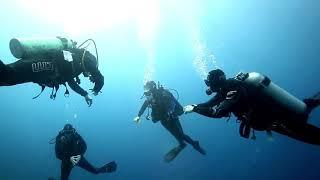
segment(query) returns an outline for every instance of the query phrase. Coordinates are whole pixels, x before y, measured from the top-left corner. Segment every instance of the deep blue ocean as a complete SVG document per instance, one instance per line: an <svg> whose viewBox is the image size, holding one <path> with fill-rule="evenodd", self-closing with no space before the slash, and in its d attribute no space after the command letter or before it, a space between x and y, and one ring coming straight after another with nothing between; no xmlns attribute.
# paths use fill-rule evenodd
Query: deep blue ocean
<svg viewBox="0 0 320 180"><path fill-rule="evenodd" d="M79 1L1 0L0 5L0 58L5 64L17 61L11 54L9 47L10 39L18 37L45 37L66 36L80 43L89 38L95 39L99 54L99 67L105 78L105 85L100 95L93 96L93 105L89 108L82 97L70 90L71 94L69 98L63 97L64 87L60 89L55 101L49 98L51 90L47 89L38 99L31 99L42 89L37 85L32 83L0 88L0 180L45 180L49 177L60 178L60 161L55 157L54 145L49 144L50 139L54 138L66 123L71 123L87 142L88 147L85 157L96 166L100 166L107 162L114 160L118 163L118 171L111 174L93 175L77 167L73 169L69 180L135 179L144 180L156 179L183 180L205 179L212 180L247 179L320 179L320 147L303 143L275 133L274 140L269 142L265 132L256 132L257 140L240 138L238 131L239 125L233 116L229 122L224 119L212 119L196 114L182 115L180 120L186 134L199 141L208 154L204 156L194 150L191 146L187 146L175 160L168 164L163 161L163 156L178 143L159 123L154 124L143 117L140 125L133 122L143 102L142 95L144 81L150 79L161 82L164 87L176 89L179 93L179 101L183 105L205 102L212 97L205 94L206 87L203 81L206 72L216 67L221 67L230 78L241 71L265 73L275 83L301 99L312 95L320 90L320 0L175 0L137 0ZM311 114L309 122L320 127L320 107ZM82 85L87 91L94 86L81 75ZM88 49L94 54L92 46Z"/></svg>

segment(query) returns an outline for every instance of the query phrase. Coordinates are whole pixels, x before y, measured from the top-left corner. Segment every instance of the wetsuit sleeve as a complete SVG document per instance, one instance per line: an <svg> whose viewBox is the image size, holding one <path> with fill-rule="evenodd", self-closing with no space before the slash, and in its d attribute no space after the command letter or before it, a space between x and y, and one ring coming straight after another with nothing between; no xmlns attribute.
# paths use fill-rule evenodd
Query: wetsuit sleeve
<svg viewBox="0 0 320 180"><path fill-rule="evenodd" d="M241 88L237 88L236 90L229 91L227 94L226 98L215 108L214 109L210 107L195 107L194 111L200 114L208 117L217 118L228 117L229 113L232 112L235 107L238 106L240 99L245 97L244 96L246 95L245 91Z"/></svg>
<svg viewBox="0 0 320 180"><path fill-rule="evenodd" d="M75 79L70 79L72 80L67 81L69 86L70 86L71 89L82 96L85 96L89 93L86 91L77 84L74 80Z"/></svg>
<svg viewBox="0 0 320 180"><path fill-rule="evenodd" d="M91 76L92 75L90 79L93 83L94 81L94 84L93 91L97 93L100 92L100 91L104 85L104 77L98 69L97 69L93 72L91 72Z"/></svg>
<svg viewBox="0 0 320 180"><path fill-rule="evenodd" d="M199 104L196 106L195 106L193 111L199 114L209 117L213 117L215 110L212 108L222 102L224 99L222 95L222 93L218 93L208 101L204 103Z"/></svg>
<svg viewBox="0 0 320 180"><path fill-rule="evenodd" d="M92 90L98 94L104 85L104 77L100 71L99 70L97 64L98 66L98 62L95 56L90 53L91 52L86 51L85 56L86 56L85 61L86 70L91 73L90 81L94 83L94 86Z"/></svg>
<svg viewBox="0 0 320 180"><path fill-rule="evenodd" d="M224 98L222 94L223 93L217 93L215 96L208 101L204 103L198 104L197 107L213 107L217 105L222 101L224 100Z"/></svg>
<svg viewBox="0 0 320 180"><path fill-rule="evenodd" d="M138 116L140 117L144 112L148 106L149 104L150 103L146 100L143 104L139 111Z"/></svg>

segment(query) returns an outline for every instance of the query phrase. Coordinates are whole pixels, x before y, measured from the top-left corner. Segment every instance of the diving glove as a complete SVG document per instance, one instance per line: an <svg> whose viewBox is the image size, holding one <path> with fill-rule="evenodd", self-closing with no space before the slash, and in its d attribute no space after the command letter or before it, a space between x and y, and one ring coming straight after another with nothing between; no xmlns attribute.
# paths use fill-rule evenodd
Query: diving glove
<svg viewBox="0 0 320 180"><path fill-rule="evenodd" d="M198 106L194 104L195 105L188 105L184 107L184 112L185 114L193 112L194 108L194 107Z"/></svg>
<svg viewBox="0 0 320 180"><path fill-rule="evenodd" d="M114 161L107 163L107 164L100 168L100 173L111 173L116 171L117 169L117 165L115 161Z"/></svg>
<svg viewBox="0 0 320 180"><path fill-rule="evenodd" d="M81 159L81 155L75 155L77 156L72 156L71 155L70 160L74 167L75 166L79 163L79 162Z"/></svg>
<svg viewBox="0 0 320 180"><path fill-rule="evenodd" d="M93 101L91 97L87 94L85 97L85 100L89 107L91 106Z"/></svg>
<svg viewBox="0 0 320 180"><path fill-rule="evenodd" d="M136 123L140 123L140 117L138 116L134 118L134 122Z"/></svg>

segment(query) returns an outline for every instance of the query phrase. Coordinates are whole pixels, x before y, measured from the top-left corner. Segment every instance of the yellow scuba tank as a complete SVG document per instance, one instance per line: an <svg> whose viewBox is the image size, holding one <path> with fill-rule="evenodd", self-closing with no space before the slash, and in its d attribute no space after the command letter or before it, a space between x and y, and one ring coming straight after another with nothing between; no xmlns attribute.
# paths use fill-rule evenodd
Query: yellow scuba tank
<svg viewBox="0 0 320 180"><path fill-rule="evenodd" d="M252 86L259 89L262 96L264 96L268 98L274 103L287 110L298 115L304 115L306 112L307 107L305 103L278 86L274 83L267 77L259 73L253 72L249 73L239 73L236 78L236 79L241 80L244 82L248 85L252 87ZM276 107L270 107L273 108L278 108Z"/></svg>
<svg viewBox="0 0 320 180"><path fill-rule="evenodd" d="M55 37L49 38L51 37L47 38L15 38L11 39L9 44L10 48L10 50L13 56L19 59L22 58L28 59L29 58L40 58L57 55L55 54L60 53L61 53L62 50L68 50L76 47L76 42L66 38L60 37Z"/></svg>

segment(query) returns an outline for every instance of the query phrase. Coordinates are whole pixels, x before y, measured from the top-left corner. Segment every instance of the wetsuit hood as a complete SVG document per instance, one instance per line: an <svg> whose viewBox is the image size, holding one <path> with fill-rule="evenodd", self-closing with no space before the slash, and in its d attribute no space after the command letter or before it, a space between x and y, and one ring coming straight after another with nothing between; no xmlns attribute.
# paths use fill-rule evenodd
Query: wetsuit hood
<svg viewBox="0 0 320 180"><path fill-rule="evenodd" d="M211 95L213 92L217 92L223 85L226 80L226 77L224 72L220 69L216 69L211 71L208 73L207 79L204 80L205 84L210 88L206 91L207 95Z"/></svg>
<svg viewBox="0 0 320 180"><path fill-rule="evenodd" d="M144 86L144 95L148 97L149 96L156 91L157 87L156 83L153 81L148 81Z"/></svg>

